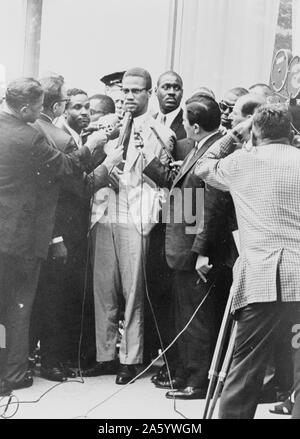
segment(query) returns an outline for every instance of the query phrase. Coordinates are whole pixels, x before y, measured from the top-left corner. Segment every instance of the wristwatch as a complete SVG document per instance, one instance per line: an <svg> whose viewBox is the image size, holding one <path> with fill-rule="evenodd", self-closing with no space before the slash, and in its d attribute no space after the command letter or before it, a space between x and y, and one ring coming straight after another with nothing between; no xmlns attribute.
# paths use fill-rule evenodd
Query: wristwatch
<svg viewBox="0 0 300 439"><path fill-rule="evenodd" d="M234 129L233 128L232 133L240 142L244 142L242 141L244 140L243 135L242 135Z"/></svg>

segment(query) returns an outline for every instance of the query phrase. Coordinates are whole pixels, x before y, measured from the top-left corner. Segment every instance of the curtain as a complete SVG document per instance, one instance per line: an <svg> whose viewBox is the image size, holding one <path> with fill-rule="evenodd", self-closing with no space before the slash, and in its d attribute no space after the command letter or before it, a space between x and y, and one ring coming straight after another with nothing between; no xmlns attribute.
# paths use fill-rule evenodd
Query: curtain
<svg viewBox="0 0 300 439"><path fill-rule="evenodd" d="M176 40L173 69L183 76L186 96L190 95L194 89L200 86L206 86L212 89L219 99L227 89L238 86L248 87L255 82L264 82L268 84L272 60L279 7L279 0L174 0L178 5L175 41ZM173 39L174 35L170 30L169 39Z"/></svg>
<svg viewBox="0 0 300 439"><path fill-rule="evenodd" d="M293 0L293 13L292 18L293 16L292 29L292 41L293 53L294 57L296 55L300 56L300 0Z"/></svg>

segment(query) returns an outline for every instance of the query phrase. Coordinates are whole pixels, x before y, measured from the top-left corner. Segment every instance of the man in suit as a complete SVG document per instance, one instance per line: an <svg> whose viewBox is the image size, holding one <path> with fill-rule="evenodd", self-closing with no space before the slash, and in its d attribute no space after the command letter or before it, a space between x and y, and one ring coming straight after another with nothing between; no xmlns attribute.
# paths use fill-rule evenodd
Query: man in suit
<svg viewBox="0 0 300 439"><path fill-rule="evenodd" d="M66 187L61 191L56 220L58 227L62 230L68 251L68 259L65 268L65 280L63 284L64 297L68 298L64 321L65 330L68 335L68 341L65 347L65 356L72 365L78 367L78 359L79 339L82 331L81 356L81 366L87 369L94 361L95 349L94 301L93 294L92 271L90 255L90 246L88 238L91 198L73 192L71 183L70 187ZM59 119L58 126L72 136L78 148L81 149L87 138L88 128L90 121L90 102L87 94L83 89L74 88L67 91L69 99L63 121ZM83 299L84 301L84 325L81 329ZM115 149L111 148L110 153Z"/></svg>
<svg viewBox="0 0 300 439"><path fill-rule="evenodd" d="M147 112L152 85L150 73L141 68L131 68L123 76L123 89L126 111L133 115L127 134L127 149L124 155L123 170L115 168L111 174L111 187L99 190L94 199L91 223L92 231L94 288L96 327L97 365L85 372L85 376L94 376L116 372L116 345L118 330L119 296L123 294L125 302L124 329L119 350L120 365L115 383L122 385L127 383L136 376L137 370L136 365L143 362L144 302L144 275L149 233L157 220L162 194L152 180L142 178L143 160L136 142L143 147L143 151L150 151L155 157L160 157L163 162L167 162L167 154L152 131L151 126L155 128L169 149L172 150L175 137L171 130L163 126ZM115 146L116 141L107 143L107 150Z"/></svg>
<svg viewBox="0 0 300 439"><path fill-rule="evenodd" d="M39 82L31 78L22 78L9 84L6 91L6 106L0 113L0 201L1 211L0 234L0 302L1 324L6 328L6 347L1 363L0 395L6 394L15 389L32 385L32 377L27 374L29 325L32 306L38 280L41 260L46 258L52 233L58 189L58 178L81 172L92 165L92 153L97 145L95 141L91 141L80 151L67 155L63 154L48 143L45 137L27 124L35 122L43 107L43 91Z"/></svg>
<svg viewBox="0 0 300 439"><path fill-rule="evenodd" d="M169 127L171 130L175 132L177 140L186 138L186 132L183 123L183 111L180 105L183 93L183 84L182 79L175 71L167 71L160 75L158 79L155 91L158 100L160 112L154 117L164 125ZM177 157L173 156L177 161ZM173 150L174 155L176 151Z"/></svg>
<svg viewBox="0 0 300 439"><path fill-rule="evenodd" d="M64 203L66 193L80 204L83 200L89 200L94 192L108 183L108 172L122 157L122 153L118 150L113 152L111 157L105 157L104 152L98 160L105 160L90 174L82 174L81 178L66 177L61 182L52 241L50 246L47 260L42 265L31 322L32 342L40 341L41 365L41 377L55 381L64 381L69 377L75 377L74 372L66 365L69 349L69 339L64 323L70 310L70 302L65 283L70 281L74 267L69 264L72 255L67 230L76 229L77 224L70 224L67 219L76 212L77 206L74 207L74 211L69 211L70 205ZM61 116L65 109L65 103L68 99L66 88L62 77L47 77L40 80L44 93L43 112L34 124L35 128L45 136L59 151L70 152L77 150L74 139L68 134L53 124L54 119ZM80 239L86 240L87 229ZM103 133L103 142L107 141L106 135ZM85 266L83 261L80 270Z"/></svg>
<svg viewBox="0 0 300 439"><path fill-rule="evenodd" d="M219 104L221 111L221 125L226 129L230 129L232 125L231 124L231 120L230 116L234 107L235 104L239 97L246 95L249 91L242 87L236 87L234 88L229 90L225 93L223 98L222 99Z"/></svg>
<svg viewBox="0 0 300 439"><path fill-rule="evenodd" d="M175 335L173 308L174 302L172 295L171 280L172 273L166 262L164 249L165 233L165 225L160 221L151 231L149 242L149 250L147 262L147 277L149 294L162 340L163 346L167 346L173 339ZM186 139L186 132L183 125L183 111L180 105L182 100L183 88L182 78L175 71L166 71L159 76L155 90L160 110L154 117L163 125L169 127L175 134L177 140L172 152L174 160L183 160L190 151L193 146L193 142ZM146 363L158 355L158 349L161 348L150 306L146 300L145 307L145 339L144 362ZM177 357L176 346L168 351L167 356L168 365L172 374L173 374ZM159 378L168 378L167 365L163 365L152 378L154 382Z"/></svg>
<svg viewBox="0 0 300 439"><path fill-rule="evenodd" d="M296 396L292 418L300 419L300 357L299 338L297 334L300 318L299 268L300 258L300 215L299 211L300 159L299 150L291 146L291 121L287 107L280 105L266 105L259 108L254 115L252 127L252 149L241 149L235 152L232 143L220 144L210 150L197 165L195 173L209 184L232 194L237 216L241 246L239 257L234 268L234 275L232 288L234 293L232 311L237 322L237 331L232 361L220 402L219 417L223 419L246 419L254 417L260 394L267 365L283 327L290 318L290 340L294 356L294 385ZM248 135L251 125L251 118L235 127L234 137Z"/></svg>
<svg viewBox="0 0 300 439"><path fill-rule="evenodd" d="M197 161L222 135L218 130L221 116L218 104L212 98L202 96L187 100L186 106L185 127L188 136L195 141L195 147L185 159L179 172L175 179L168 169L155 158L149 161L144 173L163 187L170 187L169 198L169 216L167 216L165 249L168 266L173 269L173 288L176 305L175 317L177 333L182 331L202 300L206 299L188 326L178 340L179 359L175 376L171 381L165 380L157 384L157 387L177 389L170 391L165 395L169 398L188 399L204 398L207 386L207 376L219 325L226 302L231 281L232 252L233 244L228 222L230 206L230 199L221 192L209 187L204 187L204 183L195 178L193 172Z"/></svg>

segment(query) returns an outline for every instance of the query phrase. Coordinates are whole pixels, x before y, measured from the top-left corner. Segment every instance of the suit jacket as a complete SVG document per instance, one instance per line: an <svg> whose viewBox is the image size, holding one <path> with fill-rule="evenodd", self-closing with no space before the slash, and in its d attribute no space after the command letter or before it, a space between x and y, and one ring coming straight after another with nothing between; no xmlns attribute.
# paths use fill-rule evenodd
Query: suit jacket
<svg viewBox="0 0 300 439"><path fill-rule="evenodd" d="M159 213L163 194L152 180L148 178L143 178L143 184L141 184L141 171L142 165L140 153L136 148L129 156L128 153L124 168L124 174L126 177L126 183L121 184L119 195L109 188L100 189L95 195L92 210L91 228L97 222L106 221L110 221L111 216L106 214L107 210L116 211L116 206L120 196L126 197L128 201L128 221L134 223L136 227L142 234L147 235L158 220ZM167 147L172 151L175 141L175 137L173 132L159 123L148 114L145 119L141 135L144 143L143 152L159 158L163 163L167 163L168 158L166 153L157 139L150 127L154 126ZM107 152L116 147L117 139L107 143Z"/></svg>
<svg viewBox="0 0 300 439"><path fill-rule="evenodd" d="M33 256L47 258L48 247L52 234L58 189L58 177L79 173L90 165L91 155L88 148L84 148L80 151L69 155L62 154L53 144L49 144L44 136L35 129L16 117L4 111L0 111L0 245L0 251L6 253L17 256Z"/></svg>
<svg viewBox="0 0 300 439"><path fill-rule="evenodd" d="M287 302L300 301L300 269L300 208L300 151L293 146L282 144L262 145L249 150L241 149L230 154L234 148L234 142L226 140L215 145L197 166L196 173L203 178L210 184L222 190L229 190L232 195L236 210L240 239L240 253L234 267L232 288L234 293L233 310L243 307L250 303L281 301Z"/></svg>
<svg viewBox="0 0 300 439"><path fill-rule="evenodd" d="M195 270L195 265L198 253L208 257L213 266L227 265L231 267L232 263L233 240L229 225L230 196L210 187L206 187L203 181L194 175L194 169L198 160L215 141L221 138L222 134L217 132L204 143L192 158L193 152L188 155L183 163L181 170L174 179L167 168L156 159L149 163L144 172L161 186L170 188L169 197L169 214L166 218L166 242L165 240L167 262L171 269L190 271Z"/></svg>
<svg viewBox="0 0 300 439"><path fill-rule="evenodd" d="M76 247L83 241L87 235L88 227L88 220L90 212L90 199L93 193L108 184L108 170L105 165L100 165L90 174L84 173L76 176L72 175L66 176L60 180L60 185L59 196L56 210L53 237L62 236L68 249ZM63 124L61 129L54 125L42 115L35 124L37 129L39 130L54 143L59 150L67 154L78 151L77 144Z"/></svg>

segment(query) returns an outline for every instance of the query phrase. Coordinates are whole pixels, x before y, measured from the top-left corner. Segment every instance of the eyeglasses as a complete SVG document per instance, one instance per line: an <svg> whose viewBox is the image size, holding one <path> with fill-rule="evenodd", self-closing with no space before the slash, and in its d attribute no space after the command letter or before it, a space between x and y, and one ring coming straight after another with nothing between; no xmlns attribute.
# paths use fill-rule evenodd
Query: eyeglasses
<svg viewBox="0 0 300 439"><path fill-rule="evenodd" d="M127 94L132 93L133 96L139 96L142 92L143 91L148 89L144 88L134 88L130 89L126 88L123 88L122 91L124 95L129 95Z"/></svg>
<svg viewBox="0 0 300 439"><path fill-rule="evenodd" d="M233 109L235 104L228 104L227 102L223 101L222 100L219 104L220 110L224 112L228 110L229 109L231 113Z"/></svg>

